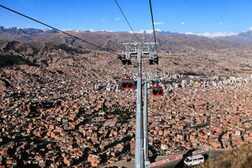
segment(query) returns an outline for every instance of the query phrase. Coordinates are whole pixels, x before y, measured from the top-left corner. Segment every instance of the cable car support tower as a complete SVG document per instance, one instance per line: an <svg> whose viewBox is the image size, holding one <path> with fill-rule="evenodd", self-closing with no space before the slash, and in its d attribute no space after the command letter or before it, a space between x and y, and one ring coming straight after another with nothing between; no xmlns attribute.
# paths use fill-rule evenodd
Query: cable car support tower
<svg viewBox="0 0 252 168"><path fill-rule="evenodd" d="M149 65L158 64L159 60L157 53L157 42L156 38L154 20L152 8L152 1L150 0L149 1L152 25L153 32L154 42L145 43L143 42L141 43L137 35L134 31L122 9L119 4L117 0L115 2L126 21L133 33L138 43L123 43L124 49L123 53L119 57L124 65L127 64L132 64L131 57L137 57L137 75L136 108L136 120L135 143L135 168L142 168L147 167L149 162L148 155L148 109L148 81L144 81L144 108L142 104L143 100L142 91L142 57L149 57Z"/></svg>
<svg viewBox="0 0 252 168"><path fill-rule="evenodd" d="M148 163L149 163L148 150L148 94L148 82L146 79L143 83L142 76L142 59L144 58L148 58L149 60L149 65L158 64L158 57L157 53L154 48L155 44L154 42L144 43L139 43L135 42L133 43L123 43L124 47L124 50L121 55L120 58L123 64L131 64L131 58L135 57L137 62L137 75L136 82L137 80L136 91L136 120L135 143L135 168L142 168L147 167ZM144 86L144 94L143 94L142 90L143 92L142 86Z"/></svg>

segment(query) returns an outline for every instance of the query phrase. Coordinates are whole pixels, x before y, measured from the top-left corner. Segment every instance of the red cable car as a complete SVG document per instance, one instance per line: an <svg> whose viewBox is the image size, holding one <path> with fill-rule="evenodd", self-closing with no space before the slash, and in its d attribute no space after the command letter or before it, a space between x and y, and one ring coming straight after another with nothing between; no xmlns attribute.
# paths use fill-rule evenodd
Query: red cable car
<svg viewBox="0 0 252 168"><path fill-rule="evenodd" d="M152 88L152 92L154 96L163 96L163 87L161 86L153 86Z"/></svg>
<svg viewBox="0 0 252 168"><path fill-rule="evenodd" d="M133 79L129 78L123 78L121 82L121 86L122 90L129 90L134 89L135 85L135 83Z"/></svg>

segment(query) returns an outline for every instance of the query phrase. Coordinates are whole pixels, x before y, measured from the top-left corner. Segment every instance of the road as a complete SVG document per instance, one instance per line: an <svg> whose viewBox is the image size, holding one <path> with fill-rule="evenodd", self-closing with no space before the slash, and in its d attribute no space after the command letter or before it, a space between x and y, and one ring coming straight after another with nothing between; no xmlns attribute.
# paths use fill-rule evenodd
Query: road
<svg viewBox="0 0 252 168"><path fill-rule="evenodd" d="M185 167L183 163L183 159L181 159L179 160L170 162L166 164L159 166L154 167L156 168L183 168ZM123 161L122 161L109 165L104 166L103 168L115 166L117 167L121 167L134 168L134 160L133 160L129 162ZM202 152L204 153L198 153L201 154L205 157L206 160L215 158L217 156L222 153L223 153L224 150L211 150L213 151ZM167 158L167 156L161 156L156 159L158 160L162 160Z"/></svg>
<svg viewBox="0 0 252 168"><path fill-rule="evenodd" d="M161 166L155 167L156 168L183 168L185 167L183 161L183 159L181 159L176 161L170 162ZM217 156L222 153L223 153L223 150L214 150L210 151L201 153L198 154L202 154L205 158L206 160L215 158Z"/></svg>

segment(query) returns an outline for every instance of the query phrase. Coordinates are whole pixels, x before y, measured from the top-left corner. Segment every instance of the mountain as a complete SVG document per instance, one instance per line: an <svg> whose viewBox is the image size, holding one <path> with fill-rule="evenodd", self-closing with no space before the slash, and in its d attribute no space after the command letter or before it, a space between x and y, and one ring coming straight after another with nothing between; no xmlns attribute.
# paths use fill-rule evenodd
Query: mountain
<svg viewBox="0 0 252 168"><path fill-rule="evenodd" d="M39 29L29 28L20 29L15 27L9 28L5 28L2 26L0 26L0 33L9 33L18 35L19 33L19 35L22 34L26 34L31 36L34 35L38 34L43 32L43 31Z"/></svg>
<svg viewBox="0 0 252 168"><path fill-rule="evenodd" d="M11 28L5 28L1 26L0 27L0 39L2 39L17 40L24 41L22 40L29 41L33 39L33 37L37 36L41 33L43 33L43 31L39 29L29 28L19 29L15 27Z"/></svg>
<svg viewBox="0 0 252 168"><path fill-rule="evenodd" d="M222 40L228 42L235 43L241 45L251 45L252 43L252 30L247 30L249 31L243 32L241 33L236 35L223 37L215 38L218 40Z"/></svg>
<svg viewBox="0 0 252 168"><path fill-rule="evenodd" d="M193 35L188 35L176 33L166 32L162 31L157 33L157 40L159 44L159 49L169 52L173 52L189 50L205 50L203 49L211 50L225 48L233 47L232 43L220 40L212 39L205 37ZM44 31L37 29L27 28L29 29L8 28L0 27L0 39L10 41L16 41L30 43L51 43L58 44L62 43L79 47L91 49L96 49L95 47L91 46L79 41L60 33L53 31ZM136 40L134 34L126 32L102 32L80 31L66 31L69 33L76 36L109 50L117 51L117 50L121 49L121 43L126 42L132 42ZM152 34L145 34L144 37L145 41L153 41L153 37ZM143 34L139 33L136 35L142 40Z"/></svg>
<svg viewBox="0 0 252 168"><path fill-rule="evenodd" d="M109 59L108 63L121 64L119 63L116 55L121 53L122 49L122 43L127 42L134 42L135 38L134 34L127 32L112 32L72 31L68 31L66 32L101 47L105 50L112 51L115 55L108 52L100 52L101 49L97 48L86 43L75 39L64 34L51 30L43 31L43 30L28 28L30 29L6 28L0 27L0 59L1 63L0 67L23 64L41 66L50 66L59 63L72 65L74 60L81 59L86 60L85 55L96 55L97 51L101 53ZM252 65L249 63L251 59L252 46L242 44L221 39L213 39L205 37L193 35L189 35L167 32L157 32L158 51L160 58L160 68L168 68L173 71L190 72L194 72L208 74L217 74L234 75L237 73L251 73L251 69ZM136 33L139 39L144 38L145 41L153 41L153 34ZM96 61L91 59L92 64L94 64L98 61L104 62L104 59L99 57Z"/></svg>

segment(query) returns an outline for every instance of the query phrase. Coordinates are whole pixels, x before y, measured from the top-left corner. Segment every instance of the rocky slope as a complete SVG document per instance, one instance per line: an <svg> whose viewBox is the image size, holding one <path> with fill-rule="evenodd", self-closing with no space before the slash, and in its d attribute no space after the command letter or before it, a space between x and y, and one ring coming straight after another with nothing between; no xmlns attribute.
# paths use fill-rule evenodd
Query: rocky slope
<svg viewBox="0 0 252 168"><path fill-rule="evenodd" d="M252 144L248 144L250 145L245 145L231 151L228 151L226 152L222 155L212 160L207 161L206 163L201 166L197 167L200 168L240 168L248 168L252 167Z"/></svg>

